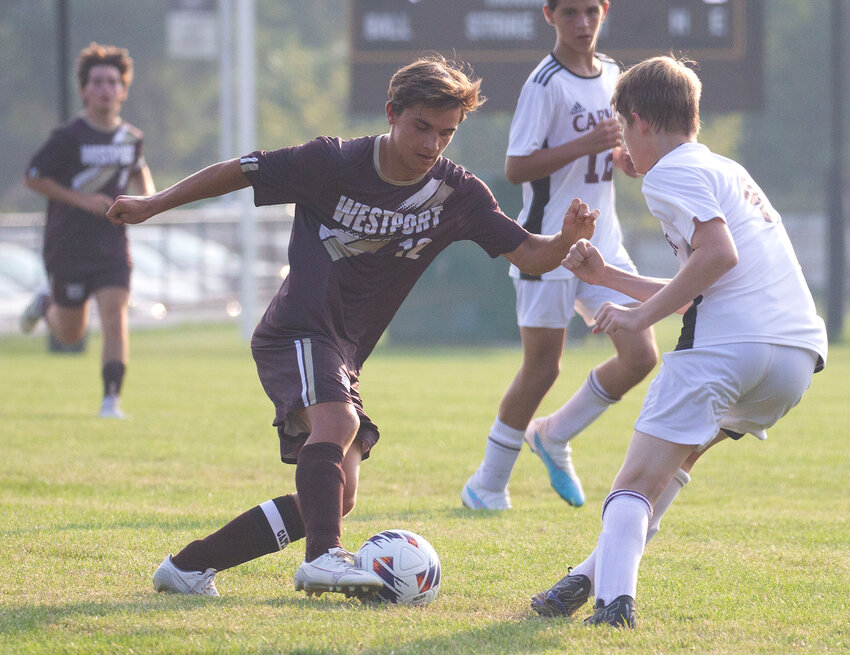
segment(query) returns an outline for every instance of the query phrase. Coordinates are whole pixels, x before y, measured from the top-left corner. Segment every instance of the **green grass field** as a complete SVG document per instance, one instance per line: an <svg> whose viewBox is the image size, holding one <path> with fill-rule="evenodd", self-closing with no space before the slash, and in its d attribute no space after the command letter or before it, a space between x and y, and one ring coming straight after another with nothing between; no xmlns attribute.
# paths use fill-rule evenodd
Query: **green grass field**
<svg viewBox="0 0 850 655"><path fill-rule="evenodd" d="M572 619L541 619L528 608L529 596L554 582L593 548L600 525L600 506L623 457L646 384L635 390L574 442L574 457L589 499L585 508L570 509L552 492L540 461L526 450L519 458L511 484L512 512L475 514L460 508L459 489L479 462L497 403L520 361L519 349L378 350L368 362L361 385L368 413L382 427L382 440L362 469L358 507L343 523L343 544L353 550L372 533L396 526L425 535L441 555L443 578L438 601L427 609L365 604L331 593L315 599L293 591L292 575L303 557L303 542L218 575L219 599L155 594L149 579L162 558L262 501L294 490L294 469L279 463L271 406L257 380L249 349L231 324L135 332L123 403L132 419L121 422L95 419L99 398L99 338L94 334L84 355L49 355L41 338L0 338L0 407L2 411L0 474L0 653L681 653L850 653L850 451L847 440L850 348L838 345L802 403L761 442L751 438L718 447L703 458L645 554L639 578L637 631L590 629L580 623L589 610ZM605 338L566 351L562 376L541 410L552 411L578 386L590 368L610 353ZM662 323L660 347L670 348L675 330Z"/></svg>

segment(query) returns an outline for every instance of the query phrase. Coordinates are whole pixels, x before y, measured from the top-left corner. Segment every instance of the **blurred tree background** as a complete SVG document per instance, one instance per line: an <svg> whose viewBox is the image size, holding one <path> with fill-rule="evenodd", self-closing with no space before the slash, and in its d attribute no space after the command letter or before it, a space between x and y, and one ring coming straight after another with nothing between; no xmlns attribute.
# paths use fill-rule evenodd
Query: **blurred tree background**
<svg viewBox="0 0 850 655"><path fill-rule="evenodd" d="M703 140L719 152L736 157L750 169L782 212L822 213L824 176L829 164L828 102L829 66L829 6L827 0L771 0L765 3L765 101L762 111L704 116ZM146 132L146 153L159 187L172 183L201 166L218 159L218 62L177 59L168 56L165 27L170 1L68 0L72 57L91 40L128 47L135 61L136 77L123 115ZM380 131L385 127L382 98L375 98L374 116L348 117L347 6L345 0L312 0L308 2L257 0L257 59L258 147L271 148L298 143L320 134L349 136ZM0 160L0 211L40 210L43 203L20 183L27 160L58 122L57 18L55 0L4 0L0 5L0 54L4 63L0 70L0 109L4 118L0 127L0 144L7 156ZM490 183L509 214L519 208L519 191L503 181L503 163L510 115L486 110L465 123L448 154ZM624 183L623 216L642 211L642 202L634 184ZM80 106L71 70L67 73L75 112ZM484 80L484 93L497 80Z"/></svg>

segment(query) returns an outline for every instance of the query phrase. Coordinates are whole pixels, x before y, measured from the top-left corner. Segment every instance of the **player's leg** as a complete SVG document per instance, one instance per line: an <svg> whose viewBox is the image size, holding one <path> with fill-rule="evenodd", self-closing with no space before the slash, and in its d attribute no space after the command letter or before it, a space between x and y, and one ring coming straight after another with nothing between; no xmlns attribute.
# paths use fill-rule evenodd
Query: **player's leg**
<svg viewBox="0 0 850 655"><path fill-rule="evenodd" d="M83 276L66 271L48 271L50 276L50 294L44 305L44 318L53 337L64 345L71 345L80 341L85 335L89 317L89 301L90 289L88 280Z"/></svg>
<svg viewBox="0 0 850 655"><path fill-rule="evenodd" d="M50 301L51 291L49 283L45 282L39 287L19 318L19 326L21 331L25 334L31 333L40 320L45 317Z"/></svg>
<svg viewBox="0 0 850 655"><path fill-rule="evenodd" d="M85 336L89 313L89 303L87 301L80 305L72 306L62 306L52 301L48 306L45 315L45 319L53 336L64 345L71 345L77 343Z"/></svg>
<svg viewBox="0 0 850 655"><path fill-rule="evenodd" d="M523 346L523 357L520 369L510 384L500 403L498 414L489 432L482 463L464 487L462 497L464 505L472 509L510 509L510 503L507 487L513 467L520 452L526 427L545 395L554 383L560 371L560 360L566 331L562 328L519 327Z"/></svg>
<svg viewBox="0 0 850 655"><path fill-rule="evenodd" d="M290 464L299 464L316 416L323 422L323 412L308 412L303 406L344 405L343 412L349 425L341 444L347 448L336 476L345 482L340 495L341 514L350 512L355 502L361 461L380 437L377 428L363 411L358 391L357 376L349 374L342 364L336 351L305 339L256 347L252 349L261 383L277 409L275 423L278 430L281 460ZM154 584L159 590L217 595L213 582L216 572L279 550L307 535L299 495L294 493L266 501L242 514L216 532L203 539L194 541L172 558L168 556L154 575ZM339 398L339 402L316 404L321 397ZM349 430L358 430L356 440L350 445ZM320 427L319 436L328 429ZM340 450L340 445L328 443Z"/></svg>
<svg viewBox="0 0 850 655"><path fill-rule="evenodd" d="M359 419L351 403L328 402L313 405L303 410L305 421L310 426L310 434L298 455L295 479L302 514L307 532L305 560L309 562L333 548L340 547L343 490L345 483L342 465L345 453L350 447L359 428Z"/></svg>
<svg viewBox="0 0 850 655"><path fill-rule="evenodd" d="M239 515L224 526L206 537L192 542L175 555L167 557L154 576L155 587L159 590L216 595L213 580L216 573L263 556L282 550L292 543L305 537L305 532L297 492L268 500ZM345 488L343 494L343 515L347 515L354 507L361 460L361 441L355 441L347 452L342 465L345 476Z"/></svg>
<svg viewBox="0 0 850 655"><path fill-rule="evenodd" d="M382 580L374 573L357 568L353 553L343 549L340 541L345 483L343 460L360 426L360 420L352 403L329 402L309 406L304 410L311 432L298 456L295 480L306 536L305 559L294 575L295 590L305 590L310 595L336 591L363 598L375 596L383 586Z"/></svg>
<svg viewBox="0 0 850 655"><path fill-rule="evenodd" d="M597 611L588 622L633 625L633 618L626 615L633 611L638 568L652 515L652 506L658 502L677 470L692 466L700 450L728 436L741 436L745 431L766 439L765 430L797 404L810 383L817 357L815 353L796 348L756 343L742 343L667 353L659 374L650 386L624 464L615 480L603 510L603 529L597 545L595 576Z"/></svg>
<svg viewBox="0 0 850 655"><path fill-rule="evenodd" d="M594 585L596 561L596 548L586 559L576 566L569 569L568 573L550 588L534 595L531 600L531 607L542 616L570 616L588 601L594 592ZM680 491L690 480L689 472L702 451L695 451L674 475L672 480L655 502L651 519L647 528L646 544L658 533L662 516L671 505Z"/></svg>
<svg viewBox="0 0 850 655"><path fill-rule="evenodd" d="M498 413L488 436L484 458L476 473L472 475L462 491L463 504L472 509L510 509L510 502L507 486L515 462L521 450L525 430L543 398L560 374L560 362L567 325L574 312L575 282L565 280L515 280L517 321L523 345L523 359L519 370L501 399Z"/></svg>
<svg viewBox="0 0 850 655"><path fill-rule="evenodd" d="M125 414L120 407L120 397L129 356L129 329L128 322L129 288L121 286L103 286L94 292L100 316L103 340L101 361L102 365L101 372L103 383L103 398L100 414L102 418L124 418Z"/></svg>
<svg viewBox="0 0 850 655"><path fill-rule="evenodd" d="M573 506L582 506L585 500L584 493L573 463L570 441L599 417L628 391L646 377L655 366L658 356L653 332L651 328L636 334L616 333L611 337L616 354L595 367L572 397L552 414L534 419L529 426L525 436L532 450L539 455L547 469L552 486L561 497ZM575 308L589 324L601 304L608 301L631 305L633 300L615 291L602 287L576 282ZM624 269L634 268L624 250L618 255L617 264Z"/></svg>
<svg viewBox="0 0 850 655"><path fill-rule="evenodd" d="M617 626L634 627L634 604L639 566L646 542L649 524L652 516L652 505L670 484L674 476L694 450L695 445L674 443L636 431L630 444L623 466L615 479L612 489L603 506L602 529L596 548L595 585L596 612L587 622L591 624L604 623Z"/></svg>
<svg viewBox="0 0 850 655"><path fill-rule="evenodd" d="M691 453L681 467L674 475L670 483L658 497L653 505L653 513L647 529L646 544L650 542L660 529L660 523L662 518L685 485L691 481L690 473L697 460L705 453L707 449L729 437L722 430L709 446L702 450L696 449ZM592 592L595 569L595 549L589 557L579 564L571 569L569 575L583 575L589 579Z"/></svg>

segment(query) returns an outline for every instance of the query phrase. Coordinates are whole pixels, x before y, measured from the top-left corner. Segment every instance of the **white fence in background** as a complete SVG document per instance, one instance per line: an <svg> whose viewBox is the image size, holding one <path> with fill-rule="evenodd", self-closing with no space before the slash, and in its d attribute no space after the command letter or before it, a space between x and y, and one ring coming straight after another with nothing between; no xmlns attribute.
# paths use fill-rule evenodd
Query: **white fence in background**
<svg viewBox="0 0 850 655"><path fill-rule="evenodd" d="M198 320L229 320L240 315L239 291L242 262L238 203L212 203L197 209L172 210L144 224L128 227L134 264L132 281L131 326ZM41 250L44 217L40 213L0 214L0 335L16 331L20 314L44 278ZM275 206L256 209L257 256L252 267L259 313L263 311L288 271L287 248L293 219L291 206ZM785 216L783 220L799 257L804 273L816 297L823 298L827 290L826 221L823 216ZM635 231L627 222L624 226L626 245L640 271L647 275L665 277L675 274L676 262L658 227ZM510 285L506 284L505 303L512 306L514 301ZM493 267L493 275L507 275L505 268ZM451 291L448 287L444 301L451 304ZM99 329L96 319L91 321L91 329ZM850 289L850 278L844 288Z"/></svg>
<svg viewBox="0 0 850 655"><path fill-rule="evenodd" d="M237 317L241 312L239 294L242 265L239 207L236 203L216 203L193 209L172 210L141 225L128 227L133 269L131 284L131 325L202 319L223 320ZM0 214L0 334L16 330L20 313L45 279L41 250L43 237L44 217L42 213ZM291 205L257 208L255 216L258 249L252 269L258 302L263 310L288 271L287 250L293 217ZM93 329L99 328L97 319L90 322Z"/></svg>

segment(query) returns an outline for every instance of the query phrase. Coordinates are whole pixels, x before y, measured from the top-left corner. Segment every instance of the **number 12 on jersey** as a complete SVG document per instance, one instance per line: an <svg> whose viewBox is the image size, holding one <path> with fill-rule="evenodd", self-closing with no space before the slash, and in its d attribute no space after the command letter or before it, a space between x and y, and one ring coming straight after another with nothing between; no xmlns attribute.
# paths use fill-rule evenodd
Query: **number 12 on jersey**
<svg viewBox="0 0 850 655"><path fill-rule="evenodd" d="M603 161L603 170L601 178L597 172L597 154L595 153L588 155L588 169L585 178L585 183L592 184L601 182L607 182L613 180L613 151L609 151Z"/></svg>
<svg viewBox="0 0 850 655"><path fill-rule="evenodd" d="M408 239L400 243L399 246L402 249L395 254L396 257L404 257L412 259L419 259L419 252L433 240L426 238L422 238L414 243L414 239Z"/></svg>

